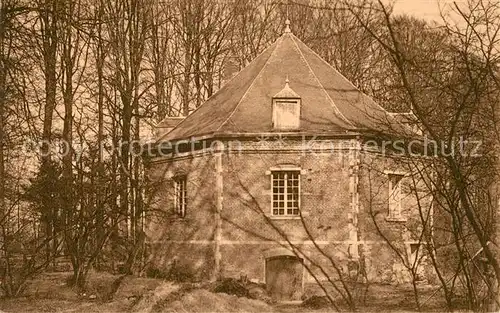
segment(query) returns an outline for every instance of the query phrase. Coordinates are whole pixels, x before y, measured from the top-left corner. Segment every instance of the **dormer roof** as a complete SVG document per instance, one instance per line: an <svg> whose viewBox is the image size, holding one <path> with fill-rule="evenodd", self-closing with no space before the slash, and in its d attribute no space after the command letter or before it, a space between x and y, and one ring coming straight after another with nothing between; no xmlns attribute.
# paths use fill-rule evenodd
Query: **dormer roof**
<svg viewBox="0 0 500 313"><path fill-rule="evenodd" d="M273 96L273 98L278 99L299 99L301 98L295 91L290 88L288 78L287 78L283 89Z"/></svg>

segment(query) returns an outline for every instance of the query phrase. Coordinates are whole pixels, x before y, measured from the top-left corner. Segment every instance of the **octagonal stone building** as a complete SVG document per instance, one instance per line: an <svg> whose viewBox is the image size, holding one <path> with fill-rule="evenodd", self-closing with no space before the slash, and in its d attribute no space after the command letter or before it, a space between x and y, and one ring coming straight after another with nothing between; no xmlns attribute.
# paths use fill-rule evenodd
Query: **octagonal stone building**
<svg viewBox="0 0 500 313"><path fill-rule="evenodd" d="M148 267L198 280L232 277L265 283L269 292L279 300L296 300L325 281L342 279L391 282L409 279L400 260L387 244L388 237L411 260L420 248L418 241L419 220L414 213L417 203L414 192L410 191L411 170L393 153L380 148L382 138L395 138L393 134L412 133L404 115L390 114L362 92L294 35L287 26L285 33L185 119L167 118L159 124L154 156L149 160L147 172L153 187L153 213L149 215L146 231L149 250ZM380 236L379 230L388 231L386 240Z"/></svg>

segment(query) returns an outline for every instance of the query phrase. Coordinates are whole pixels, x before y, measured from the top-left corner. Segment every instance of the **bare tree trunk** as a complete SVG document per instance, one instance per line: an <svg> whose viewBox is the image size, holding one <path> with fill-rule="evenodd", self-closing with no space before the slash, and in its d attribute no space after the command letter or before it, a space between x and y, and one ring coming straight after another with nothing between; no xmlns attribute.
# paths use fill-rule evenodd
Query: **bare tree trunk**
<svg viewBox="0 0 500 313"><path fill-rule="evenodd" d="M102 25L104 14L104 5L103 0L100 0L99 3L97 21L97 39L96 68L97 72L98 94L97 104L98 106L98 132L97 136L98 146L97 176L96 199L96 211L97 209L96 220L97 225L96 234L96 245L99 245L100 242L104 240L105 232L104 228L105 218L104 208L105 202L103 191L104 187L104 164L103 160L104 140L104 73L105 51Z"/></svg>
<svg viewBox="0 0 500 313"><path fill-rule="evenodd" d="M42 25L43 46L42 51L44 65L45 83L45 101L43 119L43 124L41 154L41 171L46 172L50 166L51 158L52 127L53 121L53 115L56 105L57 74L56 73L58 37L58 21L59 1L55 0L45 0L40 8ZM51 245L47 245L47 258L54 258L57 253L58 241L56 237L56 227L58 211L54 208L53 203L43 203L43 215L42 219L45 224L46 232L46 236L52 238Z"/></svg>
<svg viewBox="0 0 500 313"><path fill-rule="evenodd" d="M153 66L153 79L156 107L156 121L159 122L170 113L170 104L167 100L166 91L167 86L166 77L168 74L166 71L168 66L166 61L169 53L166 53L170 40L166 12L165 7L162 12L160 10L158 1L155 2L155 10L152 10L151 39L151 47L150 52L151 58L151 62Z"/></svg>
<svg viewBox="0 0 500 313"><path fill-rule="evenodd" d="M195 57L195 51L197 43L200 22L199 17L196 13L199 9L197 7L203 4L182 0L184 1L179 1L178 8L180 16L177 27L178 31L177 35L181 38L184 57L183 58L183 69L181 85L182 109L182 115L187 116L190 110L191 88L193 65Z"/></svg>
<svg viewBox="0 0 500 313"><path fill-rule="evenodd" d="M130 215L129 194L129 187L130 163L129 153L131 137L131 130L132 112L131 97L127 94L121 95L123 110L121 133L120 175L120 210L122 215L126 217L128 224L129 222ZM129 227L127 224L127 232Z"/></svg>
<svg viewBox="0 0 500 313"><path fill-rule="evenodd" d="M63 99L65 111L63 123L63 151L62 164L63 168L62 173L63 185L65 189L63 196L63 218L61 225L63 231L66 244L71 246L74 244L71 228L73 212L73 170L72 157L73 151L72 147L73 137L72 133L73 129L73 72L74 68L72 51L75 43L72 38L73 8L72 2L68 2L64 9L66 13L64 23L64 41L62 45L62 66L63 78L62 87Z"/></svg>
<svg viewBox="0 0 500 313"><path fill-rule="evenodd" d="M6 179L4 157L4 146L5 148L4 137L5 132L4 123L5 113L6 83L6 79L7 73L6 73L5 50L4 51L5 25L4 27L6 16L4 2L0 2L0 225L3 225L3 221L5 220L6 211L5 206L5 183ZM4 234L0 234L0 241L5 244ZM4 257L4 250L3 248L0 254L0 258Z"/></svg>

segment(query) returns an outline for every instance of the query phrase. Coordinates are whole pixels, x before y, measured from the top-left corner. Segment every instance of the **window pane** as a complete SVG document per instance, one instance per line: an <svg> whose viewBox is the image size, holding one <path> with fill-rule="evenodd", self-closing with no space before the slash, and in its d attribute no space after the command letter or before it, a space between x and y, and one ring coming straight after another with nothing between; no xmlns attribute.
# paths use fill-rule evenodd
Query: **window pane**
<svg viewBox="0 0 500 313"><path fill-rule="evenodd" d="M278 210L274 209L272 211L274 215L298 215L299 211L299 193L300 171L274 171L272 174L272 208L279 208Z"/></svg>
<svg viewBox="0 0 500 313"><path fill-rule="evenodd" d="M186 215L187 201L187 181L186 176L182 176L174 178L174 207L175 211L178 216L183 217Z"/></svg>

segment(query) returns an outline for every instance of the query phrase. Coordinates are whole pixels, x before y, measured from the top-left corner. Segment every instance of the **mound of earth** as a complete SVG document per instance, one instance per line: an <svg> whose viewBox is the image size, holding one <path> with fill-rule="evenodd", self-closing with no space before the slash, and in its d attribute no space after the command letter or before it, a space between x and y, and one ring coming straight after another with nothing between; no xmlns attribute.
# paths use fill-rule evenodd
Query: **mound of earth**
<svg viewBox="0 0 500 313"><path fill-rule="evenodd" d="M160 301L152 308L152 312L174 313L175 312L259 312L257 313L274 311L272 307L263 301L251 299L244 297L240 297L223 293L214 293L204 289L194 289L183 292L181 292L175 297L171 296L164 301Z"/></svg>

